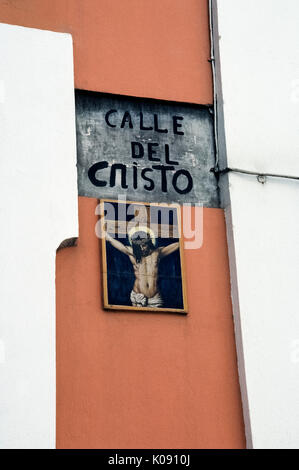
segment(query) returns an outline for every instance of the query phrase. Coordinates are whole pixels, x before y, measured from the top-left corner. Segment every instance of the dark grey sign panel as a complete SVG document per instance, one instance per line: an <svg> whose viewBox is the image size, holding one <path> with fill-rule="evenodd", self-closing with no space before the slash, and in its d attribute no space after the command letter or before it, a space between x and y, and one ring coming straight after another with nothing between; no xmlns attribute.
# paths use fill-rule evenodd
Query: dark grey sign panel
<svg viewBox="0 0 299 470"><path fill-rule="evenodd" d="M80 91L76 91L77 146L78 158L77 162L79 195L92 197L117 199L119 195L124 196L129 200L151 202L200 203L207 207L219 207L216 177L210 170L215 165L213 118L207 107L109 95Z"/></svg>

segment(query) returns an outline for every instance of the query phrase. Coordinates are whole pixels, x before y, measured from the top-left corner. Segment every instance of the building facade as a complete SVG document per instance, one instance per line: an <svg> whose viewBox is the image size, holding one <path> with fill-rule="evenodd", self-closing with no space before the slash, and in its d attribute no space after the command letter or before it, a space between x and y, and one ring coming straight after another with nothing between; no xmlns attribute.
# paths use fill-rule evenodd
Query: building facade
<svg viewBox="0 0 299 470"><path fill-rule="evenodd" d="M298 99L298 61L294 52L298 36L295 21L298 10L295 0L251 2L227 0L106 1L102 0L0 1L0 52L1 167L2 259L0 355L2 367L0 445L5 448L221 448L298 447L298 327L296 284L299 262L297 209L299 172L297 155ZM115 199L128 194L128 200L150 202L198 203L200 208L199 245L188 249L185 235L184 268L188 315L152 311L108 310L103 307L103 252L96 231L99 198ZM122 166L110 185L95 175L92 187L89 166L104 158L130 169L123 142L130 144L138 167L141 151L157 166L158 156L150 145L163 147L163 157L178 172L175 159L181 159L192 177L192 189L198 200L186 197L177 177L173 176L174 193L163 192L163 182L149 195L136 184L120 181ZM146 126L160 135L155 144L140 133ZM135 126L138 113L148 120ZM196 219L196 207L192 207L192 217ZM170 127L164 132L168 115ZM111 157L111 143L116 153Z"/></svg>

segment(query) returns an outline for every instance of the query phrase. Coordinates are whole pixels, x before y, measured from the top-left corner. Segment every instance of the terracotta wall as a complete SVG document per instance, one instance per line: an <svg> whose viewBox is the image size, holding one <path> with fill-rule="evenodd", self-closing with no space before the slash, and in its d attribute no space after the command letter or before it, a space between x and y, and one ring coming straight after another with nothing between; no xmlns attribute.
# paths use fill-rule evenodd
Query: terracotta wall
<svg viewBox="0 0 299 470"><path fill-rule="evenodd" d="M244 434L237 371L231 307L227 252L223 211L219 209L204 209L204 243L200 250L185 250L185 257L189 311L188 316L164 314L134 313L118 313L102 311L100 289L101 283L100 244L94 233L96 199L79 198L79 212L80 230L78 246L60 251L57 257L57 447L148 448L209 448L244 447Z"/></svg>
<svg viewBox="0 0 299 470"><path fill-rule="evenodd" d="M79 198L79 216L80 234L78 246L60 251L57 255L57 446L61 448L89 447L112 448L138 447L153 448L186 448L244 447L245 443L234 339L224 215L221 209L204 209L204 242L201 249L185 252L189 310L189 316L106 312L101 308L101 283L99 242L94 233L96 199ZM74 42L76 88L205 104L212 103L212 82L209 56L208 0L114 0L44 0L0 1L0 21L15 24L72 33Z"/></svg>
<svg viewBox="0 0 299 470"><path fill-rule="evenodd" d="M0 0L0 21L20 25L71 33L74 41L75 80L76 88L98 91L206 104L212 102L212 88L210 64L207 60L209 55L208 12L208 0L28 0Z"/></svg>

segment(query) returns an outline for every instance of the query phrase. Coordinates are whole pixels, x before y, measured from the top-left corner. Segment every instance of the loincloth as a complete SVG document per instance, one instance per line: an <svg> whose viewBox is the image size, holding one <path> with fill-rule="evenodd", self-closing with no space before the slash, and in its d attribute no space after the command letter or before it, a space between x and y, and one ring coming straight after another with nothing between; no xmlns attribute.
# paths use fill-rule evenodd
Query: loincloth
<svg viewBox="0 0 299 470"><path fill-rule="evenodd" d="M133 306L138 307L146 307L146 306L154 308L158 308L163 306L163 301L161 295L157 292L153 297L147 298L144 294L140 293L136 293L133 289L130 295L130 299L132 303Z"/></svg>

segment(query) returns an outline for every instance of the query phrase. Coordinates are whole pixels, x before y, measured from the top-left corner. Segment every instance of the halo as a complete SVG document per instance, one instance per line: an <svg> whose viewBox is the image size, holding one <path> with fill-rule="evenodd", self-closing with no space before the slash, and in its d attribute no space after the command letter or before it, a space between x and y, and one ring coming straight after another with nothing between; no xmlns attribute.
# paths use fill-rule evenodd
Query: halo
<svg viewBox="0 0 299 470"><path fill-rule="evenodd" d="M150 227L139 225L134 227L129 230L128 235L130 245L132 245L132 237L134 233L142 231L147 233L150 235L153 245L156 245L156 239L155 235L153 231Z"/></svg>

